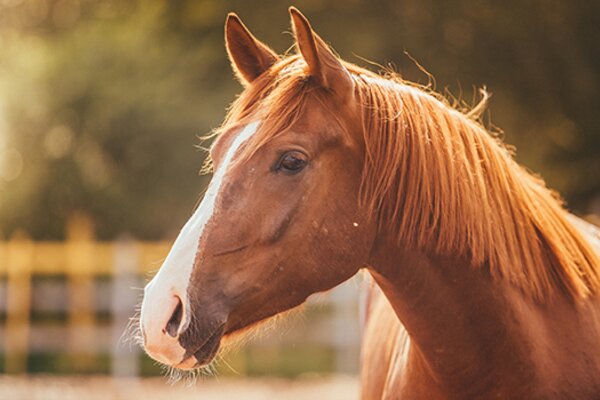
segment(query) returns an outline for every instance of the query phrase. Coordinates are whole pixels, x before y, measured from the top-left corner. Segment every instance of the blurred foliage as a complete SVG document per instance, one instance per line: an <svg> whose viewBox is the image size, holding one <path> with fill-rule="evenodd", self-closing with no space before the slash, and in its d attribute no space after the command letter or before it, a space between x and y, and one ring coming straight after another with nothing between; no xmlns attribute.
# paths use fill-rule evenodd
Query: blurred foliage
<svg viewBox="0 0 600 400"><path fill-rule="evenodd" d="M236 10L256 35L282 54L292 44L286 7L281 1L202 0L152 1L118 0L0 0L0 231L7 235L17 228L24 228L36 238L62 238L66 219L76 209L93 215L100 238L112 238L124 230L146 239L172 236L188 217L208 178L197 176L205 154L193 146L222 120L226 107L241 89L231 75L223 46L222 26L227 12ZM411 60L412 56L436 78L437 91L449 91L473 105L476 88L485 85L494 94L487 120L504 129L507 142L518 146L517 159L543 176L569 200L569 205L581 213L600 208L600 118L596 115L600 105L598 94L600 74L600 3L595 1L509 0L502 2L487 0L388 0L302 0L294 3L310 18L314 27L345 59L367 67L369 63L355 55L393 67L410 80L426 83L428 79Z"/></svg>

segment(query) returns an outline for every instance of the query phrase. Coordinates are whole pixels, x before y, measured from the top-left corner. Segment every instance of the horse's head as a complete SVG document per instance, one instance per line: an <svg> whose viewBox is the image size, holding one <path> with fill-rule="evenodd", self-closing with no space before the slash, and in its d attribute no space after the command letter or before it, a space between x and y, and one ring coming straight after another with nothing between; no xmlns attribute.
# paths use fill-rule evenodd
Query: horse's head
<svg viewBox="0 0 600 400"><path fill-rule="evenodd" d="M364 154L359 138L361 125L352 77L344 65L312 30L307 20L296 9L290 9L299 55L282 60L266 46L254 38L235 15L229 15L226 26L227 49L235 71L245 87L211 149L214 176L201 204L182 230L160 271L146 287L141 316L141 326L146 352L155 359L169 365L185 369L208 363L213 359L223 338L303 303L309 295L332 288L355 274L366 262L374 232L373 226L359 206L359 187Z"/></svg>

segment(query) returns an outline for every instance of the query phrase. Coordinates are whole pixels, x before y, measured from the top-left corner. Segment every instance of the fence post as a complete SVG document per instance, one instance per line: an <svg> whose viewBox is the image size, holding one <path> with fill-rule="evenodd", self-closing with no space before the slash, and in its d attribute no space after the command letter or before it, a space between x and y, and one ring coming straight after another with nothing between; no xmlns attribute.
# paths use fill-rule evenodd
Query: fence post
<svg viewBox="0 0 600 400"><path fill-rule="evenodd" d="M73 355L73 364L77 372L83 372L93 367L93 360L91 356L91 349L95 349L95 336L94 323L95 317L94 294L94 237L92 220L86 215L78 212L72 216L68 222L67 226L66 261L67 259L66 271L68 275L69 309L68 321L69 321L70 348Z"/></svg>
<svg viewBox="0 0 600 400"><path fill-rule="evenodd" d="M31 294L31 269L33 250L33 243L23 231L16 231L7 245L6 265L7 271L7 300L4 348L5 352L5 373L14 374L27 372L27 360L29 339Z"/></svg>
<svg viewBox="0 0 600 400"><path fill-rule="evenodd" d="M129 334L135 333L135 328L129 326L130 320L134 315L136 306L143 292L134 290L140 286L138 271L139 256L135 242L128 235L122 235L115 244L114 251L114 271L112 281L111 308L113 317L112 326L112 375L118 377L131 377L139 375L139 347L134 338L125 337ZM136 324L137 320L132 320L131 324Z"/></svg>
<svg viewBox="0 0 600 400"><path fill-rule="evenodd" d="M356 323L357 308L356 299L357 286L355 277L334 289L331 293L331 302L334 309L332 338L335 351L335 365L337 373L355 373L358 369L358 355L352 350L358 348L359 338L359 328Z"/></svg>

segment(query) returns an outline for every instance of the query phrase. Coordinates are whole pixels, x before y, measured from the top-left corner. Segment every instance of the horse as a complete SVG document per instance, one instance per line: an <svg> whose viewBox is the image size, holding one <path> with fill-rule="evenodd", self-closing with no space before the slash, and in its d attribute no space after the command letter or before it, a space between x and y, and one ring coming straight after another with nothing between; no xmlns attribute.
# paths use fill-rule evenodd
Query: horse
<svg viewBox="0 0 600 400"><path fill-rule="evenodd" d="M289 11L298 53L281 57L253 35L235 14L228 14L225 26L226 48L233 70L245 89L232 104L209 152L213 177L200 205L183 227L163 265L144 290L140 321L144 349L153 359L177 369L190 370L209 364L223 345L273 317L301 305L312 294L329 290L363 270L372 276L373 286L369 293L362 351L362 398L367 399L451 399L496 398L515 399L600 398L600 234L598 229L569 213L558 196L541 179L517 164L508 148L481 123L476 111L461 110L434 92L394 75L381 75L341 60L293 6Z"/></svg>

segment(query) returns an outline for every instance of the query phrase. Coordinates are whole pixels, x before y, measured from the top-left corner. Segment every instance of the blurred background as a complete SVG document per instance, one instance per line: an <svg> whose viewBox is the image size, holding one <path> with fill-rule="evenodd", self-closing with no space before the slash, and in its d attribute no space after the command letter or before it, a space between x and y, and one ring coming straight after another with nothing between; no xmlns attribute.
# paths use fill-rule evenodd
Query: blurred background
<svg viewBox="0 0 600 400"><path fill-rule="evenodd" d="M545 177L549 185L561 193L572 211L597 222L600 214L600 51L600 3L596 1L508 0L501 2L486 0L302 0L290 3L278 1L204 0L140 1L130 0L0 0L0 372L0 398L18 398L20 389L32 391L38 382L92 398L83 380L71 385L65 375L80 374L132 377L160 375L160 368L131 345L117 345L146 281L155 272L178 231L190 215L209 177L198 174L206 153L198 148L199 139L221 123L228 105L242 89L230 70L223 43L223 25L227 12L236 11L256 36L282 54L292 46L287 5L295 4L344 59L375 70L382 69L366 60L397 70L406 79L426 84L430 78L417 67L415 60L435 78L435 88L470 106L476 102L478 88L484 86L494 95L483 120L490 128L501 129L506 142L516 147L516 160ZM358 307L359 277L329 294L311 300L300 316L289 318L282 326L225 357L217 366L220 375L237 380L256 377L308 379L314 392L355 398L359 340ZM291 387L291 382L256 387L257 399ZM165 383L161 377L152 386L157 394Z"/></svg>

